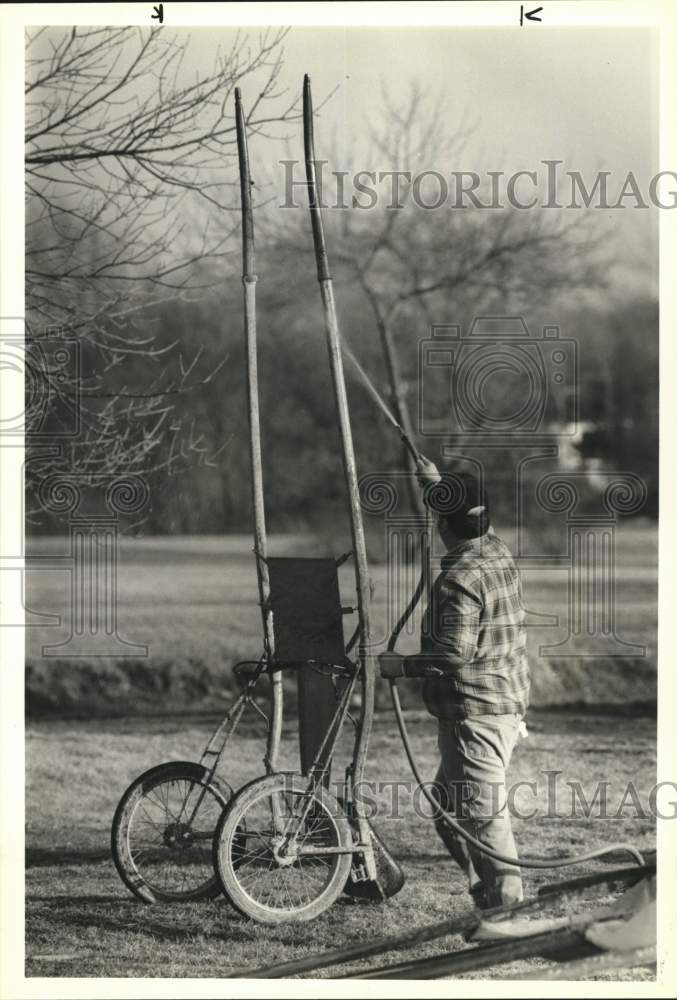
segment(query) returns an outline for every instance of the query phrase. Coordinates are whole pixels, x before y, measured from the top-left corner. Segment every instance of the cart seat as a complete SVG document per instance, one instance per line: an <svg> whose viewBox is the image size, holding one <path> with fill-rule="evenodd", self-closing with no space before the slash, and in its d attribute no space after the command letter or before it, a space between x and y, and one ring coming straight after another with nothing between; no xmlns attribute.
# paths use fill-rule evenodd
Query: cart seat
<svg viewBox="0 0 677 1000"><path fill-rule="evenodd" d="M267 558L270 581L270 602L273 614L273 625L275 648L275 662L279 665L313 662L344 667L352 666L345 650L343 623L344 610L341 605L338 576L338 563L332 558L285 558Z"/></svg>
<svg viewBox="0 0 677 1000"><path fill-rule="evenodd" d="M270 583L270 604L272 609L275 650L274 660L277 667L298 666L297 681L300 761L303 773L308 773L334 716L338 692L347 680L346 668L353 672L355 668L346 653L343 629L343 614L350 610L341 607L338 574L339 561L329 558L291 558L267 558ZM331 674L312 669L313 665L321 665L345 676L335 684ZM330 774L329 766L324 779L328 783Z"/></svg>

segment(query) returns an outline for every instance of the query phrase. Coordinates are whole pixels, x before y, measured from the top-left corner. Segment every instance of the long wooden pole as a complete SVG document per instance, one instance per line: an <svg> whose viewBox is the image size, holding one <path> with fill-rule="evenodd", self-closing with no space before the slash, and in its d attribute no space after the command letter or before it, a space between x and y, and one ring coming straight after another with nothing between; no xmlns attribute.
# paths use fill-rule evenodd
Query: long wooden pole
<svg viewBox="0 0 677 1000"><path fill-rule="evenodd" d="M360 786L365 764L374 708L375 671L370 646L370 621L369 608L370 592L366 548L360 503L356 466L342 360L340 336L323 224L321 206L318 199L315 160L312 99L309 75L305 75L303 93L304 148L310 211L318 277L323 309L330 367L337 409L342 447L344 473L348 495L352 542L354 551L359 624L358 654L360 667L362 700L360 720L353 757L353 783L355 790L355 809L366 838L368 831Z"/></svg>
<svg viewBox="0 0 677 1000"><path fill-rule="evenodd" d="M586 890L594 884L614 886L619 883L635 883L643 877L655 873L655 865L642 868L624 868L596 874L585 880L585 884L566 883L563 887L553 887L554 891L546 898L540 896L517 903L487 911L469 911L437 923L411 928L387 937L374 937L299 958L254 969L235 971L229 974L228 978L282 978L361 960L391 951L414 948L418 945L432 940L474 930L483 919L538 912L553 906L555 898L568 899Z"/></svg>
<svg viewBox="0 0 677 1000"><path fill-rule="evenodd" d="M245 121L240 90L235 88L236 123L242 214L242 277L244 293L244 321L250 449L252 502L254 515L254 549L263 629L264 651L268 665L272 667L274 660L274 641L268 566L266 562L267 544L262 467L257 356L255 246L250 174ZM281 671L271 672L272 696L272 711L268 734L265 763L268 771L276 770L278 752L281 735L283 699Z"/></svg>
<svg viewBox="0 0 677 1000"><path fill-rule="evenodd" d="M399 963L359 973L342 974L336 978L375 979L385 980L392 979L436 979L511 962L523 958L548 955L561 950L590 948L581 930L562 929L555 931L480 947L473 947L435 957Z"/></svg>
<svg viewBox="0 0 677 1000"><path fill-rule="evenodd" d="M371 302L375 315L388 377L393 408L398 422L404 432L403 449L405 467L409 467L412 474L407 480L409 497L413 512L419 515L426 515L426 510L421 491L418 487L414 477L418 461L404 441L415 442L414 430L404 388L398 356L391 328L379 307L373 292L365 287L366 293Z"/></svg>

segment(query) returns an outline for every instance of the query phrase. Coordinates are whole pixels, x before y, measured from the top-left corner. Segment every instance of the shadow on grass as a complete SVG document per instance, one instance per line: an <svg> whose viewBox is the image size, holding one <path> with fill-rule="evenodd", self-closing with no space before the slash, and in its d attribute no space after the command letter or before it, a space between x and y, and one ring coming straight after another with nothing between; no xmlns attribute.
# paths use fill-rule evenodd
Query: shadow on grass
<svg viewBox="0 0 677 1000"><path fill-rule="evenodd" d="M110 849L94 848L83 848L77 849L69 847L57 847L48 848L27 848L25 856L26 868L66 864L71 865L85 865L98 863L111 860L111 854Z"/></svg>
<svg viewBox="0 0 677 1000"><path fill-rule="evenodd" d="M132 931L137 934L151 937L156 940L175 942L184 942L196 936L221 937L220 933L205 932L201 926L179 926L142 918L141 913L153 912L145 907L139 913L139 920L119 919L90 911L85 913L65 911L60 913L59 922L62 927L96 929L103 931L126 933ZM245 940L247 935L241 934L241 941ZM229 939L232 931L229 927ZM236 932L232 938L238 937Z"/></svg>
<svg viewBox="0 0 677 1000"><path fill-rule="evenodd" d="M57 903L78 905L85 904L105 904L109 907L127 906L131 904L139 905L139 901L135 900L130 896L125 898L118 894L57 894L45 895L28 893L25 897L26 903Z"/></svg>
<svg viewBox="0 0 677 1000"><path fill-rule="evenodd" d="M187 914L185 906L174 907L176 923L161 922L153 918L155 907L142 904L137 901L121 899L111 896L82 895L69 897L70 896L34 897L35 901L56 903L60 906L58 921L62 930L69 928L128 934L132 933L155 940L173 943L185 943L198 937L218 941L227 940L229 944L246 944L252 941L252 923L229 908L224 900L218 903L219 913L210 912L211 917L227 918L227 925L221 918L214 927L207 927L200 911L205 909L205 903L189 904L190 909ZM106 913L101 913L95 908L96 904L106 905ZM114 916L110 912L112 906L118 911ZM273 941L279 939L276 933L269 939ZM70 909L67 904L73 904L74 909Z"/></svg>

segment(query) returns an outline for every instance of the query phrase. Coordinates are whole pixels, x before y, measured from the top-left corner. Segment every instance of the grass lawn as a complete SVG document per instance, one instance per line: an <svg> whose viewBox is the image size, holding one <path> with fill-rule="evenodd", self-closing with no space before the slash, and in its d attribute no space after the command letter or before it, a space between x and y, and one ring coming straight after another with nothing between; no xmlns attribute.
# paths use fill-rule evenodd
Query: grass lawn
<svg viewBox="0 0 677 1000"><path fill-rule="evenodd" d="M245 921L222 899L207 903L145 906L131 897L117 876L109 854L110 826L115 806L130 781L146 768L169 759L197 760L230 685L230 665L260 655L260 624L250 538L192 538L131 539L121 543L117 595L118 631L123 639L148 646L148 656L94 657L43 649L64 641L70 633L69 570L57 562L27 572L27 705L30 718L27 731L27 974L33 976L211 977L421 925L462 913L469 907L463 882L427 820L416 814L410 788L396 784L411 779L391 713L378 714L371 744L368 778L376 783L377 827L407 873L402 893L382 905L354 904L343 898L312 924L269 928ZM567 570L559 567L524 569L534 707L529 714L530 737L517 746L510 777L514 781L537 782L537 792L524 786L516 799L534 818L513 821L521 854L562 856L625 839L647 850L654 845L654 824L645 804L655 778L655 724L650 712L638 713L633 708L655 698L656 534L652 526L630 521L619 526L616 563L617 633L624 641L645 646L645 657L632 650L618 657L564 659L542 648L567 637ZM222 762L223 775L235 788L262 772L263 739L252 722ZM374 564L374 635L382 645L415 580L411 578L391 593L384 566ZM406 697L415 751L430 778L437 768L434 723L421 709L416 682L410 682ZM599 819L571 809L571 783L578 782L589 801L599 781L608 781L609 818ZM271 554L320 555L309 538L273 538ZM526 891L532 895L542 883L593 870L594 864L551 873L525 870ZM68 539L32 541L31 553L44 560L68 554ZM297 767L296 733L289 713L282 766ZM419 946L414 958L464 946L460 936ZM632 802L612 818L631 780L647 814L640 816ZM550 809L545 771L560 771L557 806ZM501 967L500 976L535 970L546 960L535 959ZM352 568L341 567L343 602L352 603ZM416 620L399 647L408 652L417 648ZM651 979L650 970L608 974L608 978ZM341 776L350 747L342 746L334 773ZM385 708L388 688L378 684L378 704ZM617 717L594 710L601 705L616 707ZM583 910L592 900L583 898L570 905ZM60 616L53 625L38 616ZM591 636L587 652L599 652ZM585 703L588 712L571 710Z"/></svg>
<svg viewBox="0 0 677 1000"><path fill-rule="evenodd" d="M47 721L30 723L27 733L27 871L26 876L27 976L160 977L215 977L378 935L394 933L462 913L469 907L462 879L438 841L430 823L417 815L406 789L399 791L399 816L393 816L393 785L374 786L379 808L377 827L406 872L407 881L401 893L384 904L355 904L342 899L313 923L274 928L252 924L233 911L224 899L203 903L146 906L132 898L117 876L109 854L109 830L114 808L125 787L139 772L166 759L197 759L212 720L186 716L183 720L157 718L83 722ZM609 814L616 813L627 783L632 781L644 806L655 777L655 726L651 718L626 719L621 740L614 718L534 712L530 721L530 736L516 748L510 779L538 782L536 795L529 789L520 801L525 814L535 808L535 818L514 820L516 838L522 855L562 855L624 839L648 850L654 846L654 820L628 805L619 817L602 819L572 814L570 782L580 782L589 800L596 781L609 780ZM410 778L391 714L379 716L372 737L368 779L389 783ZM249 728L222 765L224 775L235 786L263 771L261 735ZM421 713L411 719L414 748L426 774L433 775L436 763L434 723ZM525 870L525 889L530 896L541 884L595 869L595 863L552 873ZM419 945L415 953L398 952L387 959L421 957L464 947L460 936ZM502 966L496 977L532 971L549 964L543 959L530 959ZM559 769L560 796L551 810L543 771ZM295 733L290 729L284 739L284 763L296 766ZM605 978L651 980L653 971L610 972ZM598 889L572 903L578 911L605 897ZM341 775L348 748L347 741L342 747L334 774ZM387 958L379 955L370 964L382 964ZM330 969L315 975L331 976Z"/></svg>
<svg viewBox="0 0 677 1000"><path fill-rule="evenodd" d="M123 640L148 647L146 655L120 644L118 656L87 656L87 646L59 649L70 633L70 571L53 558L68 554L67 538L38 539L31 542L31 553L39 558L27 575L27 707L30 715L103 715L211 708L230 684L229 667L238 660L259 657L261 649L261 631L251 539L243 536L123 539L119 555L117 598L118 633ZM636 646L615 646L612 658L604 638L584 637L585 657L564 658L553 647L568 635L568 573L566 567L523 567L532 681L532 704L539 706L615 704L619 709L637 702L651 702L656 693L656 529L646 522L629 521L618 525L616 561L616 631L622 641ZM397 573L396 583L389 581L385 566L373 563L373 636L379 652L414 587L418 569ZM271 540L271 555L327 555L326 548L307 537L280 536ZM398 647L407 653L417 650L419 618L414 616ZM350 562L341 568L342 602L353 605L354 584ZM417 704L416 686L410 685L409 705ZM53 624L38 616L57 615ZM352 633L353 617L346 618L346 626Z"/></svg>

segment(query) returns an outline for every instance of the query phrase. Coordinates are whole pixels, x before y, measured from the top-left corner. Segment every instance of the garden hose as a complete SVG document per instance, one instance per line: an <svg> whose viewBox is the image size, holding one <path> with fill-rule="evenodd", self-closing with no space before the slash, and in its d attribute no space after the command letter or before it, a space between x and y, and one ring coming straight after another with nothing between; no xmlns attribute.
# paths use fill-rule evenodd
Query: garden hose
<svg viewBox="0 0 677 1000"><path fill-rule="evenodd" d="M483 854L495 860L511 866L538 869L550 869L570 866L586 862L613 852L623 852L629 854L638 865L644 865L645 861L640 851L632 845L621 843L615 843L577 855L550 860L544 859L523 859L511 858L493 850L472 835L450 814L444 810L424 782L415 760L405 722L395 679L390 679L390 687L393 706L406 755L416 782L428 801L435 810L436 817L441 819L458 835Z"/></svg>
<svg viewBox="0 0 677 1000"><path fill-rule="evenodd" d="M537 869L551 869L577 865L616 852L628 853L638 865L644 865L645 861L640 851L632 845L621 843L615 843L580 854L551 860L543 859L518 859L502 855L486 845L471 834L450 813L443 809L423 780L414 757L402 709L396 680L392 677L389 681L392 702L403 745L410 767L418 786L435 811L435 816L449 826L452 830L484 855L509 866ZM429 552L427 546L423 554L421 576L404 612L394 628L388 643L388 652L394 651L399 634L416 607L424 591L428 575L428 562Z"/></svg>

